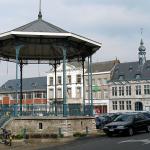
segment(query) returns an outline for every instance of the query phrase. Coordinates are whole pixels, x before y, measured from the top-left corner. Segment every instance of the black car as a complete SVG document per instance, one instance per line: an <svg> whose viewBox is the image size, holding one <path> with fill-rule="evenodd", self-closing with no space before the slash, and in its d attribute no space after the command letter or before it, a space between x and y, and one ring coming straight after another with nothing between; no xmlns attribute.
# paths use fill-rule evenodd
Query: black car
<svg viewBox="0 0 150 150"><path fill-rule="evenodd" d="M150 112L142 112L142 113L145 117L150 118Z"/></svg>
<svg viewBox="0 0 150 150"><path fill-rule="evenodd" d="M109 115L105 114L103 115L97 116L95 119L96 125L96 129L102 129L103 128L105 124L109 123L113 120L112 119Z"/></svg>
<svg viewBox="0 0 150 150"><path fill-rule="evenodd" d="M145 130L146 132L150 132L150 119L149 119L142 114L123 114L119 116L118 116L114 121L110 123L105 125L103 129L103 130L108 136L112 136L114 134L119 134L126 133L131 136L137 131Z"/></svg>

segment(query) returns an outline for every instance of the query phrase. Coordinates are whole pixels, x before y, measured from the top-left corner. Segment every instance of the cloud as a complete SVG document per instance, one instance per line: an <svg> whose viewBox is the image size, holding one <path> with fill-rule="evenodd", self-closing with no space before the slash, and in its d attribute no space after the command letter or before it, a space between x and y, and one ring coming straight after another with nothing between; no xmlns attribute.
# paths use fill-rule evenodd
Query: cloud
<svg viewBox="0 0 150 150"><path fill-rule="evenodd" d="M140 27L144 28L144 32L143 37L147 51L147 59L150 59L150 20L150 10L149 8L150 4L150 0L56 0L58 1L42 0L42 9L43 19L64 29L87 37L98 41L103 43L102 47L93 57L95 61L101 61L113 59L117 57L122 61L138 61L138 48L141 36L140 33ZM38 11L38 0L1 0L0 3L0 32L7 31L25 24L37 19ZM9 74L7 77L4 75L6 71L6 63L2 66L1 78L6 79L11 78L15 78L15 64L8 68L10 69ZM24 68L24 73L26 77L38 75L37 67L32 66L28 66L30 69ZM48 66L44 66L40 68L40 73L42 74L50 68ZM30 70L34 70L32 74Z"/></svg>

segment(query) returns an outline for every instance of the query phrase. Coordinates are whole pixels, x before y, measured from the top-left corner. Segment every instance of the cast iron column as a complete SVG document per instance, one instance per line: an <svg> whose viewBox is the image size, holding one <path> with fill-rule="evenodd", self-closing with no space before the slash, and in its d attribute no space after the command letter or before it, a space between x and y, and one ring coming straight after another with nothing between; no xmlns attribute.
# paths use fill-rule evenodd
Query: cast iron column
<svg viewBox="0 0 150 150"><path fill-rule="evenodd" d="M90 87L91 91L90 89L91 93L90 95L91 97L90 96L91 101L91 116L93 116L93 96L92 83L92 56L90 56Z"/></svg>
<svg viewBox="0 0 150 150"><path fill-rule="evenodd" d="M22 101L23 97L22 88L22 77L23 65L22 58L20 61L20 116L22 116Z"/></svg>
<svg viewBox="0 0 150 150"><path fill-rule="evenodd" d="M85 115L85 84L84 71L84 63L85 59L83 57L82 61L82 65L83 73L83 115Z"/></svg>
<svg viewBox="0 0 150 150"><path fill-rule="evenodd" d="M66 90L67 90L66 87L67 89L66 84L66 48L63 48L63 115L65 118L68 114L67 111L68 107L67 109L67 103Z"/></svg>
<svg viewBox="0 0 150 150"><path fill-rule="evenodd" d="M90 95L91 91L90 84L91 83L90 80L90 60L88 56L88 105L89 103L88 108L89 114L88 114L89 116L91 114L90 110L91 112L91 100L90 102L91 95L90 97L91 93Z"/></svg>
<svg viewBox="0 0 150 150"><path fill-rule="evenodd" d="M17 46L15 47L16 51L16 100L14 106L15 107L14 110L14 115L15 117L18 113L17 114L18 104L18 99L17 95L18 91L18 83L19 85L18 80L18 70L19 58L19 54L21 47L24 47L21 45L19 46Z"/></svg>
<svg viewBox="0 0 150 150"><path fill-rule="evenodd" d="M56 60L54 65L55 77L55 116L57 116L57 86L56 83L57 85L56 80L57 67Z"/></svg>

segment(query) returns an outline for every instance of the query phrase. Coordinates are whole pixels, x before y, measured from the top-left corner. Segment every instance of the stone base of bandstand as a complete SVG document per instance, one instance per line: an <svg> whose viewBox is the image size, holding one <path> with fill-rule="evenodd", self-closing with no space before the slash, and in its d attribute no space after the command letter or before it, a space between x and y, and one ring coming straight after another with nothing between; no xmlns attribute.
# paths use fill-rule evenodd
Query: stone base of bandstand
<svg viewBox="0 0 150 150"><path fill-rule="evenodd" d="M62 134L65 136L71 136L75 133L79 132L82 133L87 133L85 132L91 133L95 131L96 130L95 125L95 121L94 117L31 117L27 116L29 117L17 117L12 119L5 127L6 129L11 130L12 134L15 135L19 134L24 130L26 130L26 132L28 135L41 134L57 134L57 135L61 133Z"/></svg>

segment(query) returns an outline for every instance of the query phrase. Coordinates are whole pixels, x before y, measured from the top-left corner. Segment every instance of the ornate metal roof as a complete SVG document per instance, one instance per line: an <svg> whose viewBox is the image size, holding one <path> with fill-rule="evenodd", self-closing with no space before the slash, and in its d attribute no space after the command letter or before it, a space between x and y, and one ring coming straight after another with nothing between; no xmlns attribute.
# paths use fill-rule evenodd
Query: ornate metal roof
<svg viewBox="0 0 150 150"><path fill-rule="evenodd" d="M43 20L41 17L37 18L39 19L32 22L22 26L10 31L0 34L0 55L1 59L12 61L15 61L16 53L15 49L16 45L23 45L23 46L20 51L19 58L20 59L22 59L24 63L29 63L37 61L41 63L42 62L50 62L56 60L62 60L63 58L63 53L62 48L66 48L67 52L67 59L72 59L76 58L78 59L82 57L85 58L88 56L92 55L94 53L101 47L101 43L94 41L84 37L64 30Z"/></svg>

